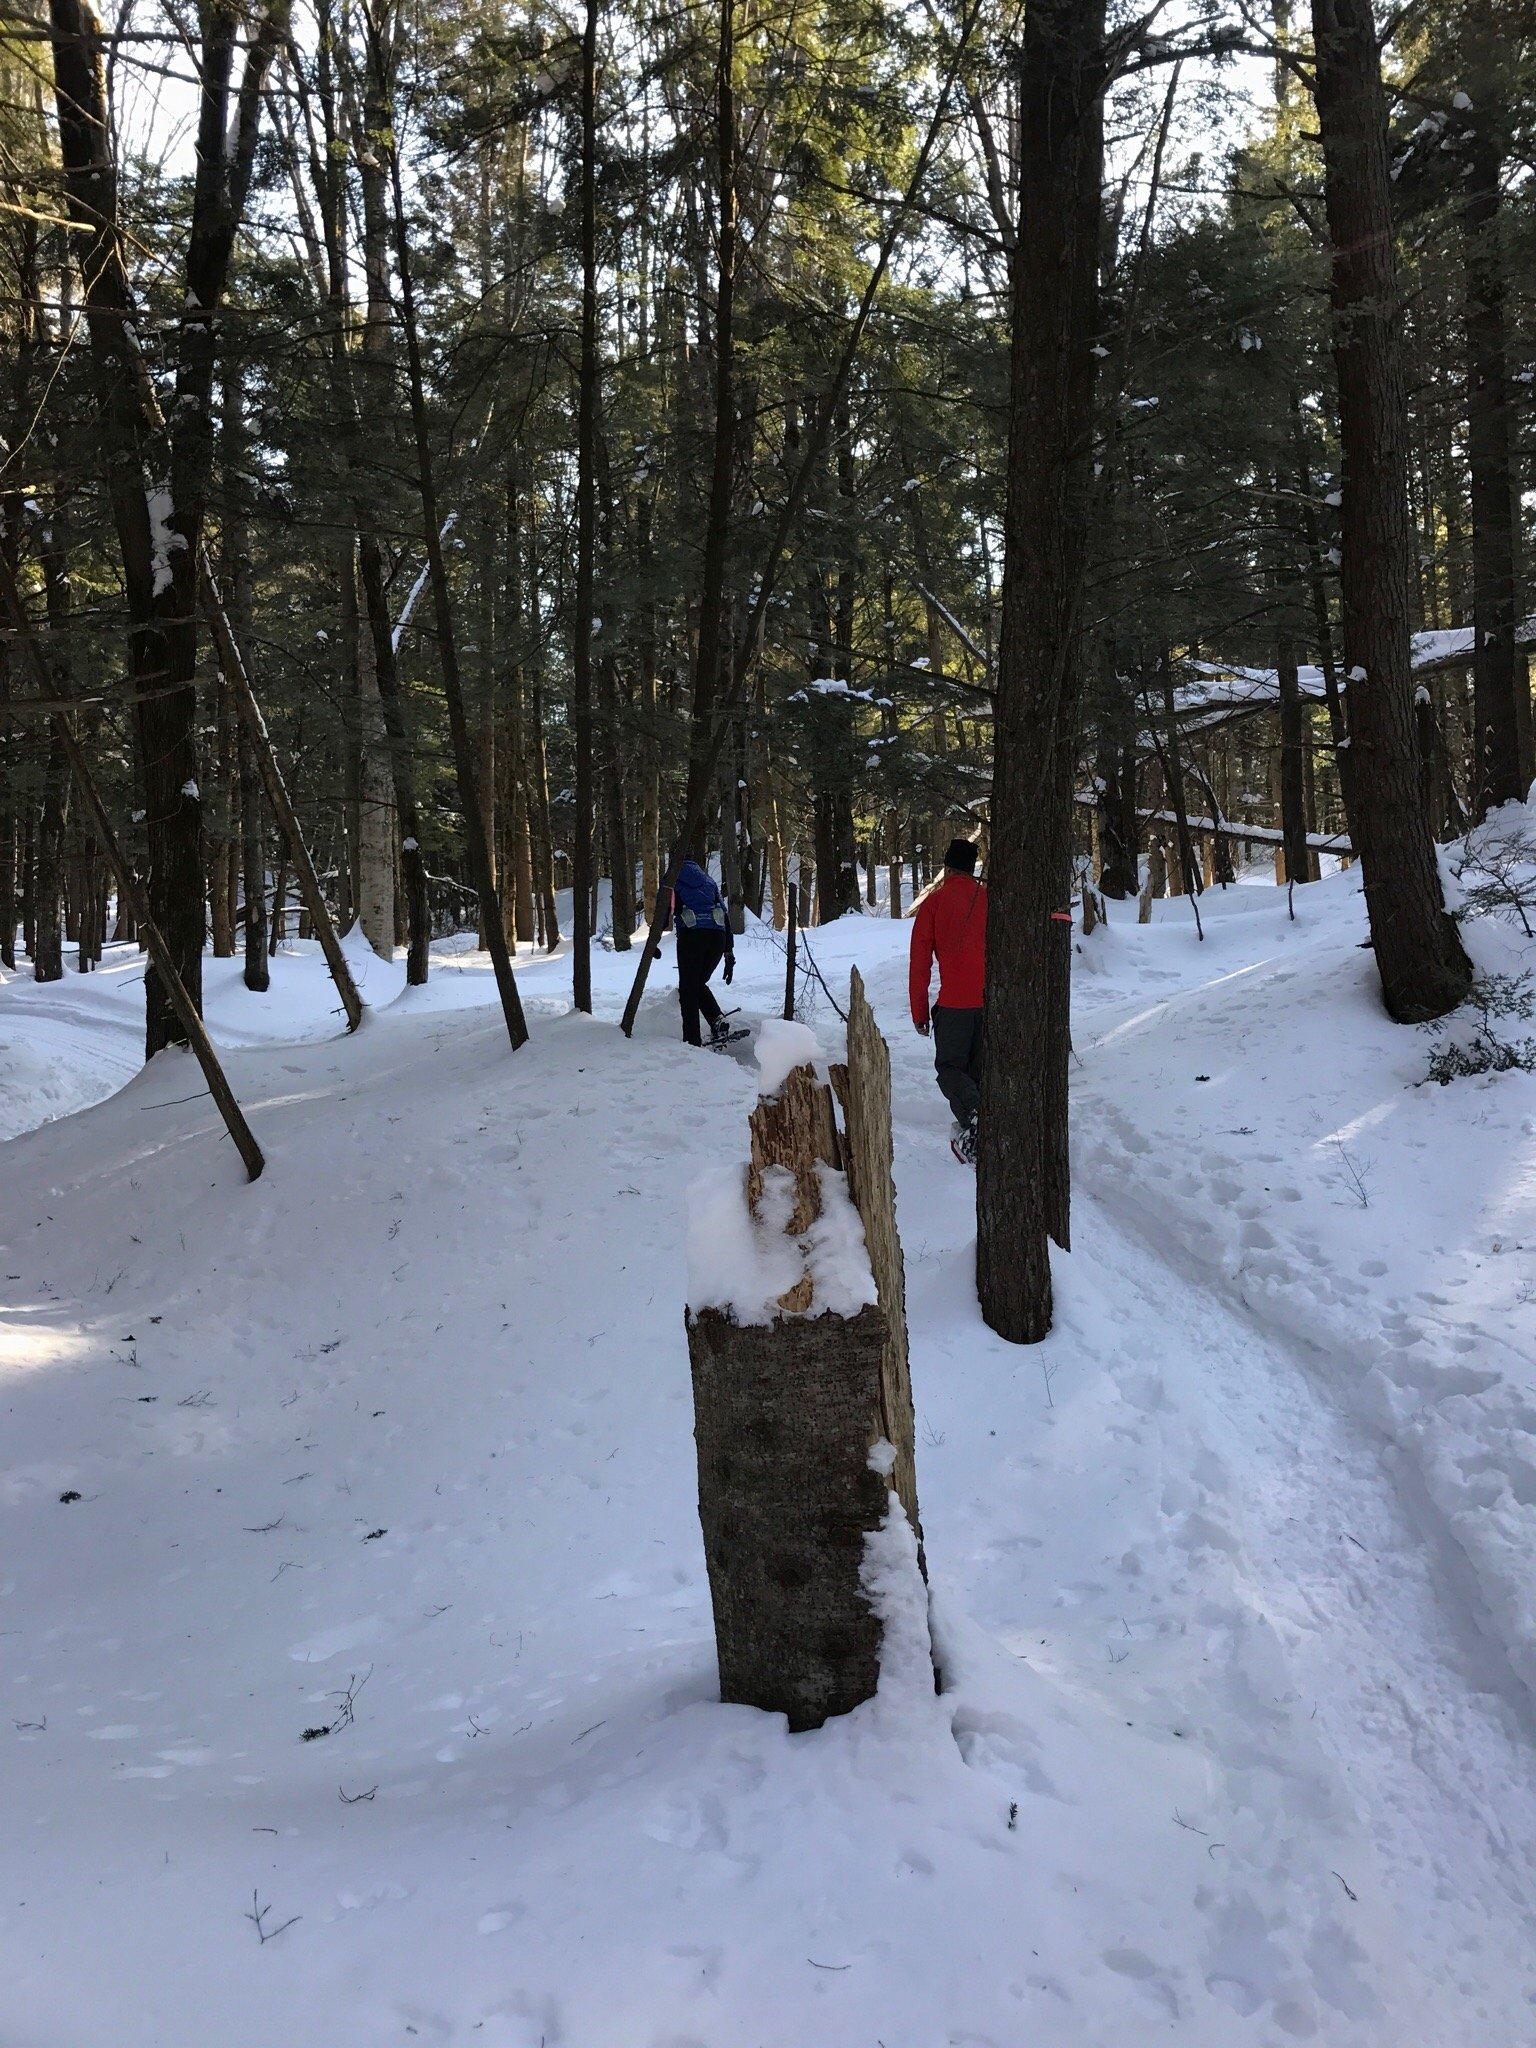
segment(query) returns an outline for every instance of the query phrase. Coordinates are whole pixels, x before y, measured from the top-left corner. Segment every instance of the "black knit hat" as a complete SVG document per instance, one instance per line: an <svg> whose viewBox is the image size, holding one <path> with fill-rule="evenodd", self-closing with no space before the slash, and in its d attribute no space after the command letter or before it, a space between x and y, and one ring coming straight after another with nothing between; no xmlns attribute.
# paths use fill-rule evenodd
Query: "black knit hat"
<svg viewBox="0 0 1536 2048"><path fill-rule="evenodd" d="M978 855L978 848L975 842L962 838L956 838L951 841L944 857L945 868L968 874L974 874Z"/></svg>

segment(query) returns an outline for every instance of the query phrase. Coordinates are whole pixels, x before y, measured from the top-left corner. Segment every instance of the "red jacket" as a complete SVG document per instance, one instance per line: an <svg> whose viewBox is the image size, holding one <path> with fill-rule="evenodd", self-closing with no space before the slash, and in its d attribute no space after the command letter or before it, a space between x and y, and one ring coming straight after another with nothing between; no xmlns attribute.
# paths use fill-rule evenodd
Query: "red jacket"
<svg viewBox="0 0 1536 2048"><path fill-rule="evenodd" d="M987 916L987 891L985 885L968 875L952 871L921 903L914 917L910 951L909 993L913 1022L923 1026L930 1018L929 988L933 958L937 956L940 975L939 1005L949 1008L976 1009L983 1005Z"/></svg>

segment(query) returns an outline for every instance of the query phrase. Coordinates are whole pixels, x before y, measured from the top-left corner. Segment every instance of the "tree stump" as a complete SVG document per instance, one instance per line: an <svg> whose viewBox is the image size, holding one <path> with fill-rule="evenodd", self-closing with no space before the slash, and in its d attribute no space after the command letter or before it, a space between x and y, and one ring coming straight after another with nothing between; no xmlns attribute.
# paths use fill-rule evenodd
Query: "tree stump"
<svg viewBox="0 0 1536 2048"><path fill-rule="evenodd" d="M832 1093L807 1065L791 1071L777 1097L761 1100L750 1117L751 1161L741 1176L714 1177L708 1193L709 1217L691 1219L690 1238L747 1247L736 1299L722 1301L696 1270L687 1326L695 1405L700 1514L713 1607L722 1700L784 1714L792 1730L807 1730L873 1696L879 1678L881 1626L862 1585L866 1540L899 1504L917 1525L912 1431L893 1195L889 1201L889 1243L895 1251L901 1342L893 1348L893 1321L841 1163L853 1147L838 1132ZM880 1147L863 1136L867 1181L879 1179ZM884 1177L890 1183L888 1064ZM893 1399L893 1353L899 1360L899 1396Z"/></svg>

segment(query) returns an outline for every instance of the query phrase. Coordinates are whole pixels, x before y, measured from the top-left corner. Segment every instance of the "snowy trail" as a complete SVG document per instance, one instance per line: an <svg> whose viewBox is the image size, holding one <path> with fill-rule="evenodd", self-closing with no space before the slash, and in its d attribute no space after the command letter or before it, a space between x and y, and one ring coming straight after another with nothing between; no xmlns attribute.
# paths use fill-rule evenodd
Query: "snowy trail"
<svg viewBox="0 0 1536 2048"><path fill-rule="evenodd" d="M1167 1325L1199 1304L1199 1344L1191 1347L1179 1403L1198 1412L1202 1439L1221 1462L1216 1501L1202 1500L1199 1513L1235 1509L1255 1605L1274 1621L1298 1695L1311 1699L1318 1733L1333 1755L1345 1760L1348 1785L1377 1848L1382 1883L1428 1977L1458 1993L1466 2038L1519 2041L1536 2025L1536 1976L1529 1949L1536 1922L1536 1713L1496 1634L1482 1623L1475 1583L1387 1439L1337 1404L1304 1347L1270 1331L1239 1303L1220 1300L1101 1189L1094 1194L1129 1242L1122 1273L1144 1298L1149 1318Z"/></svg>
<svg viewBox="0 0 1536 2048"><path fill-rule="evenodd" d="M1001 1346L978 1320L971 1179L949 1159L929 1048L903 1022L905 928L855 919L811 937L834 990L857 958L892 1044L922 1506L951 1691L940 1701L895 1695L809 1739L714 1702L681 1325L683 1189L743 1135L753 1085L741 1062L685 1053L667 978L628 1045L612 1027L633 958L597 956L598 1021L567 1015L568 962L521 966L534 1039L509 1058L478 955L381 1007L355 1039L323 1038L329 998L312 959L280 960L273 1004L217 995L225 1043L277 1033L229 1062L272 1163L250 1188L174 1056L99 1105L0 1150L0 1798L0 2031L10 2048L417 2048L1049 2048L1524 2047L1532 2037L1536 1745L1502 1628L1479 1630L1471 1571L1397 1438L1372 1422L1331 1354L1273 1317L1249 1267L1213 1260L1209 1179L1187 1194L1148 1167L1169 1117L1209 1113L1200 1088L1146 1079L1187 1066L1206 1006L1292 935L1262 918L1236 916L1205 953L1158 927L1085 961L1076 1251L1059 1265L1058 1330L1032 1352ZM748 937L734 994L757 1016L773 1007L781 959L765 937ZM264 1946L245 1919L254 1892L290 1929ZM1484 1280L1479 1322L1518 1339ZM354 1719L306 1744L303 1728L331 1724L356 1680Z"/></svg>

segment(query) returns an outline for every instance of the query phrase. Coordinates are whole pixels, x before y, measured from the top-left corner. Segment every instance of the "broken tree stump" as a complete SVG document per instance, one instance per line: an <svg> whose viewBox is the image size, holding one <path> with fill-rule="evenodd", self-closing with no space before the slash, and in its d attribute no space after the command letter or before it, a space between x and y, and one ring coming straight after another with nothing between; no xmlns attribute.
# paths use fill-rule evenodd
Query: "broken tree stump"
<svg viewBox="0 0 1536 2048"><path fill-rule="evenodd" d="M903 1254L896 1222L893 1159L891 1070L889 1050L875 1021L858 968L851 970L846 1066L832 1068L832 1082L844 1109L845 1129L843 1141L850 1191L864 1227L865 1241L887 1330L880 1389L883 1435L897 1453L888 1483L901 1501L921 1547L914 1458L915 1428L909 1366Z"/></svg>
<svg viewBox="0 0 1536 2048"><path fill-rule="evenodd" d="M867 1540L899 1503L916 1526L916 1490L900 1264L890 1173L888 1053L884 1073L884 1143L880 1137L880 1072L867 1033L886 1051L865 1004L859 1026L850 1028L850 1069L833 1071L849 1113L847 1134L838 1131L831 1091L807 1064L790 1071L777 1095L762 1099L750 1116L751 1156L746 1169L713 1174L695 1191L690 1222L691 1287L687 1329L694 1390L700 1513L715 1623L722 1700L784 1714L792 1730L809 1729L873 1696L880 1675L881 1624L862 1583ZM862 1183L884 1247L877 1251L841 1163L846 1159Z"/></svg>

